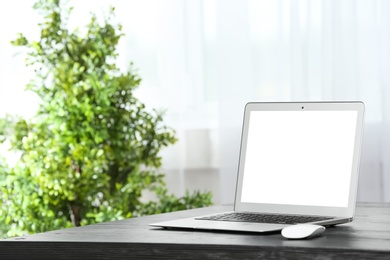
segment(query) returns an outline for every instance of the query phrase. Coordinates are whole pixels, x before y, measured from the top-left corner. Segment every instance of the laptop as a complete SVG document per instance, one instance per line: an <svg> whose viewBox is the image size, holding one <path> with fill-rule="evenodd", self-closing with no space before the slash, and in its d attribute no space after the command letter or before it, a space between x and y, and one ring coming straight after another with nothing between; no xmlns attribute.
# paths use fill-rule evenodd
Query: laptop
<svg viewBox="0 0 390 260"><path fill-rule="evenodd" d="M351 222L354 216L356 201L363 124L364 106L363 102L300 102L262 103L249 103L245 106L234 207L234 211L149 224L155 227L252 232L269 232L278 231L289 225L309 223L327 226Z"/></svg>

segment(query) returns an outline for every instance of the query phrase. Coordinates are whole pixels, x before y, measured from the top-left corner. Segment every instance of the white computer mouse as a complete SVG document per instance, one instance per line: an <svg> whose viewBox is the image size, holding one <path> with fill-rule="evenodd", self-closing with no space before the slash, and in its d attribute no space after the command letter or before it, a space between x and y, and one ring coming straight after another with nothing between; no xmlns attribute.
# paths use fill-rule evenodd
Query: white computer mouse
<svg viewBox="0 0 390 260"><path fill-rule="evenodd" d="M296 224L298 225L294 225L283 228L281 232L282 236L289 239L303 239L310 238L321 235L325 230L325 227L323 226L312 224Z"/></svg>

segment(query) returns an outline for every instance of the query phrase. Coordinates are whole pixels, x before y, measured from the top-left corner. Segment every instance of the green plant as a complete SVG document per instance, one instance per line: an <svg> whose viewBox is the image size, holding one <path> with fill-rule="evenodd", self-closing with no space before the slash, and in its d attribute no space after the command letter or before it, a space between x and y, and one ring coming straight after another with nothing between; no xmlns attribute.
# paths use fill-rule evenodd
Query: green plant
<svg viewBox="0 0 390 260"><path fill-rule="evenodd" d="M164 175L160 172L161 160L159 152L162 148L176 142L174 131L162 123L162 114L155 110L149 111L133 94L135 88L139 85L141 80L132 67L126 72L120 71L115 64L117 42L123 36L120 25L113 23L114 9L100 23L94 14L84 33L77 29L71 32L66 25L71 9L59 0L40 0L33 7L44 16L44 20L40 25L40 40L30 41L21 34L12 43L17 46L24 46L27 51L27 65L34 69L36 76L28 85L27 89L37 94L40 99L40 105L35 117L29 120L9 116L0 120L0 142L7 141L13 151L20 154L20 160L14 165L8 165L4 160L0 160L0 228L3 237L20 235L125 218L136 216L211 205L211 194L198 192L179 198L169 194L163 180ZM158 199L144 203L141 198L145 190L153 191Z"/></svg>

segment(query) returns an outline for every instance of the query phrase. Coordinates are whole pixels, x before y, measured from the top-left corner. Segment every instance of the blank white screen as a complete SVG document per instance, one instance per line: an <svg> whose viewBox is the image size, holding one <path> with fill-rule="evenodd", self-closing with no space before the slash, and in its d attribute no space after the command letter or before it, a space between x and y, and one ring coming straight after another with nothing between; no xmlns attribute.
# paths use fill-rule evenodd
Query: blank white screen
<svg viewBox="0 0 390 260"><path fill-rule="evenodd" d="M357 111L251 111L250 116L244 170L243 185L241 197L241 202L254 203L341 207L347 207L348 203L349 189L352 165L357 116Z"/></svg>

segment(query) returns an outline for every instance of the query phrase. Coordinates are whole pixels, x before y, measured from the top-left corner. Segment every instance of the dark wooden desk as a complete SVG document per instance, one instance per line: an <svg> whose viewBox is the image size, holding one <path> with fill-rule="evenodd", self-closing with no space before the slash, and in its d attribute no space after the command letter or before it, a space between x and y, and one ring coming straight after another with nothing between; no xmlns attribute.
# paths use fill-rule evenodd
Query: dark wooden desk
<svg viewBox="0 0 390 260"><path fill-rule="evenodd" d="M218 212L228 210L230 206L221 206L150 216L63 230L49 232L4 240L0 240L0 259L144 259L390 259L390 204L359 204L355 220L351 223L330 228L320 237L309 240L286 240L278 233L263 235L254 234L167 230L149 227L147 223Z"/></svg>

